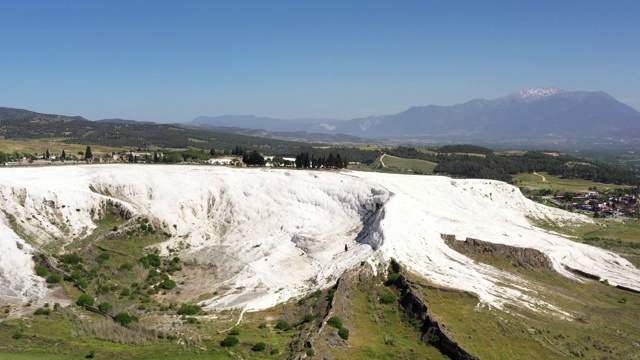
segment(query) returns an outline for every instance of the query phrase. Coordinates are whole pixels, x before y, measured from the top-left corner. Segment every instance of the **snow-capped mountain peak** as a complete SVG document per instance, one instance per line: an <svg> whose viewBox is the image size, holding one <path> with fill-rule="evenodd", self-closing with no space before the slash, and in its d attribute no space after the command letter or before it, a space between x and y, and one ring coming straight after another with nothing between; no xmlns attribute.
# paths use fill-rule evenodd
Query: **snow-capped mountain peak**
<svg viewBox="0 0 640 360"><path fill-rule="evenodd" d="M565 92L567 91L557 88L553 87L551 88L532 88L518 91L510 94L508 98L524 100L533 100L554 95Z"/></svg>

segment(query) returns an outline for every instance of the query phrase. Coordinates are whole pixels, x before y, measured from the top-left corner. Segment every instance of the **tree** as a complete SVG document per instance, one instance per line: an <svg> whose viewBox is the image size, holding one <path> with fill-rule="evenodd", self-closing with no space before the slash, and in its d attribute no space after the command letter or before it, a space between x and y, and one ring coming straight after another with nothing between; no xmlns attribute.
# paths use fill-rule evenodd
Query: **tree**
<svg viewBox="0 0 640 360"><path fill-rule="evenodd" d="M290 329L291 327L287 321L283 320L279 320L276 324L275 328L279 330L286 331Z"/></svg>
<svg viewBox="0 0 640 360"><path fill-rule="evenodd" d="M349 330L345 327L343 327L338 330L338 334L342 339L347 340L349 339Z"/></svg>
<svg viewBox="0 0 640 360"><path fill-rule="evenodd" d="M380 300L383 304L389 304L393 303L397 301L397 296L391 292L389 291L385 291Z"/></svg>
<svg viewBox="0 0 640 360"><path fill-rule="evenodd" d="M61 279L60 275L56 274L51 274L46 278L46 282L50 284L53 284L60 283Z"/></svg>
<svg viewBox="0 0 640 360"><path fill-rule="evenodd" d="M112 305L108 302L103 302L98 305L98 309L104 312L108 312L112 309Z"/></svg>
<svg viewBox="0 0 640 360"><path fill-rule="evenodd" d="M246 154L243 156L243 162L249 165L257 165L262 166L265 164L265 160L263 156L259 154L256 150L254 150L249 154L244 153Z"/></svg>
<svg viewBox="0 0 640 360"><path fill-rule="evenodd" d="M211 148L209 154L210 156L215 157L216 155L215 149L213 148Z"/></svg>
<svg viewBox="0 0 640 360"><path fill-rule="evenodd" d="M76 303L77 305L82 307L86 305L89 306L93 306L95 301L93 297L87 294L83 294L77 299Z"/></svg>
<svg viewBox="0 0 640 360"><path fill-rule="evenodd" d="M258 342L250 349L255 352L260 352L266 350L266 343L262 342Z"/></svg>
<svg viewBox="0 0 640 360"><path fill-rule="evenodd" d="M199 313L201 309L200 306L194 305L182 305L180 309L177 312L178 315L195 315Z"/></svg>
<svg viewBox="0 0 640 360"><path fill-rule="evenodd" d="M70 254L66 254L61 256L60 259L63 263L72 265L76 265L80 263L83 259L76 253L72 253Z"/></svg>
<svg viewBox="0 0 640 360"><path fill-rule="evenodd" d="M50 159L51 153L50 155L50 150L48 149L46 149L45 155L45 159Z"/></svg>
<svg viewBox="0 0 640 360"><path fill-rule="evenodd" d="M226 347L233 347L239 344L239 340L236 336L230 335L220 342L221 346Z"/></svg>
<svg viewBox="0 0 640 360"><path fill-rule="evenodd" d="M133 321L133 317L129 314L124 312L119 312L114 318L115 321L121 325L125 326L129 324Z"/></svg>
<svg viewBox="0 0 640 360"><path fill-rule="evenodd" d="M66 153L64 149L63 149L60 157L62 161L63 160L66 160Z"/></svg>
<svg viewBox="0 0 640 360"><path fill-rule="evenodd" d="M166 290L170 290L174 288L177 285L175 281L168 279L169 280L164 280L163 282L159 284L159 287Z"/></svg>
<svg viewBox="0 0 640 360"><path fill-rule="evenodd" d="M340 317L336 316L335 316L328 318L327 324L337 329L339 329L343 327L342 321Z"/></svg>
<svg viewBox="0 0 640 360"><path fill-rule="evenodd" d="M93 158L92 151L90 146L87 146L85 152L85 159L91 159Z"/></svg>
<svg viewBox="0 0 640 360"><path fill-rule="evenodd" d="M282 156L274 156L272 159L272 166L276 167L283 166L285 161L284 160Z"/></svg>

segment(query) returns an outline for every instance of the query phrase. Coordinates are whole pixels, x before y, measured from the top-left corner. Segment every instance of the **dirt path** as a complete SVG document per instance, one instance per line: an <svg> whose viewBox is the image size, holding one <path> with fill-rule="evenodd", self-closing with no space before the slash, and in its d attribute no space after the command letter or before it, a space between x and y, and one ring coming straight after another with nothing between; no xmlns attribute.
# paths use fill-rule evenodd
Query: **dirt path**
<svg viewBox="0 0 640 360"><path fill-rule="evenodd" d="M384 153L380 158L379 160L383 168L386 168L386 166L383 161L383 159L386 155L386 153Z"/></svg>
<svg viewBox="0 0 640 360"><path fill-rule="evenodd" d="M546 177L542 175L535 172L533 172L533 174L541 177L542 179L541 181L543 182L547 182Z"/></svg>

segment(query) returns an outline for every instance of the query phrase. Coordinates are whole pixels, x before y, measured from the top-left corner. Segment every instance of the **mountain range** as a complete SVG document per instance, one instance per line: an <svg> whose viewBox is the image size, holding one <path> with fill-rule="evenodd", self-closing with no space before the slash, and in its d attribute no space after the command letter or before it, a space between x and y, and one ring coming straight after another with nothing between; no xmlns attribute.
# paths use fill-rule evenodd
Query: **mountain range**
<svg viewBox="0 0 640 360"><path fill-rule="evenodd" d="M416 140L425 139L460 141L518 139L585 139L597 137L626 138L637 138L640 131L640 112L603 92L567 91L556 88L533 88L516 92L494 100L478 99L451 106L441 106L433 105L412 107L398 114L374 116L343 121L326 119L302 119L288 120L249 116L227 116L211 117L199 116L187 125L232 126L278 132L282 131L333 134L343 134L366 138L376 138Z"/></svg>
<svg viewBox="0 0 640 360"><path fill-rule="evenodd" d="M534 88L515 92L493 100L477 99L450 106L429 105L425 106L415 106L397 114L372 116L347 120L302 118L290 120L248 115L200 116L191 121L172 125L196 129L271 138L301 141L335 143L360 143L372 139L386 139L403 142L422 141L447 142L464 142L539 141L542 145L546 141L557 143L567 140L575 142L589 143L594 141L621 142L635 142L640 140L640 112L603 92L569 91L556 88ZM76 120L86 121L84 117L37 113L29 110L0 107L0 122L4 119L29 119L31 123L70 122ZM155 123L118 119L104 119L96 122L115 124L143 124L150 125Z"/></svg>

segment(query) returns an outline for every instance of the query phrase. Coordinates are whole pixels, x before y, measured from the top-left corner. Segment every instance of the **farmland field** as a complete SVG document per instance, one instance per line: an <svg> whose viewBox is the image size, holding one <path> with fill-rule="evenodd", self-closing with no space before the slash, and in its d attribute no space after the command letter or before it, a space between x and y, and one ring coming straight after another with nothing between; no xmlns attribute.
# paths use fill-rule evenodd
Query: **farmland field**
<svg viewBox="0 0 640 360"><path fill-rule="evenodd" d="M63 149L70 155L78 153L80 151L85 151L87 145L66 143L64 142L65 138L52 138L50 139L16 140L4 139L0 139L0 151L7 152L30 153L28 154L43 153L48 149L54 154L62 152ZM111 147L96 145L91 145L92 151L95 154L101 154L108 153L113 151L117 152L125 150L124 148Z"/></svg>
<svg viewBox="0 0 640 360"><path fill-rule="evenodd" d="M622 186L620 186L613 184L607 184L579 179L563 179L557 176L551 175L545 172L541 172L537 173L521 173L513 176L516 186L521 187L527 187L533 189L550 189L554 191L561 191L578 192L587 191L591 188L595 187L600 190L611 189Z"/></svg>
<svg viewBox="0 0 640 360"><path fill-rule="evenodd" d="M434 169L437 164L432 162L427 161L418 159L408 159L387 155L385 155L382 161L386 167L403 171L414 172L418 172L424 174L432 174Z"/></svg>

